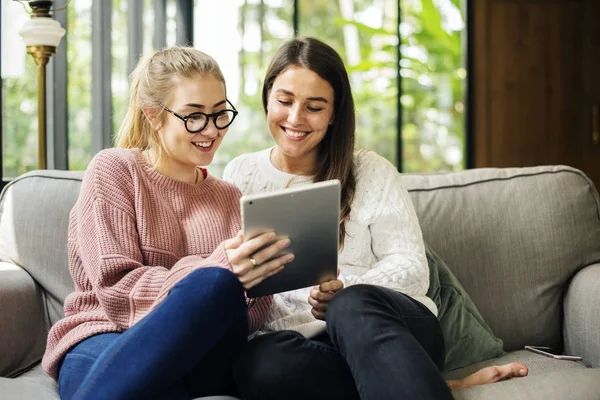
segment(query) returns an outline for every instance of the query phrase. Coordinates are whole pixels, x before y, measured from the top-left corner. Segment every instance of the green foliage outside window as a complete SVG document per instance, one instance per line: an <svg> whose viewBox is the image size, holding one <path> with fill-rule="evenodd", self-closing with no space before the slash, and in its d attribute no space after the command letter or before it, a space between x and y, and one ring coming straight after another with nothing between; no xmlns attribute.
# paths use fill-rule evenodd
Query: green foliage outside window
<svg viewBox="0 0 600 400"><path fill-rule="evenodd" d="M334 47L345 60L350 75L357 107L358 145L376 151L393 162L397 163L397 48L399 31L402 55L400 74L402 78L402 125L403 171L422 172L464 169L465 127L464 87L466 76L464 65L464 0L401 0L402 24L397 26L397 0L300 0L300 34L319 38ZM216 156L213 171L218 176L228 161L239 154L260 150L273 144L267 129L261 103L260 90L267 64L278 46L292 34L292 0L287 0L243 1L238 11L239 21L238 33L242 36L242 45L239 51L239 98L234 101L240 114ZM68 83L69 169L84 169L91 158L91 8L76 11L71 1L68 13ZM11 178L37 167L37 86L34 61L28 56L22 77L3 79L3 165L5 178ZM125 107L125 96L120 89L126 77L120 65L113 79L120 79L113 98L116 117L112 128L117 129ZM127 20L118 0L113 0L113 30L121 34L126 31ZM245 46L246 39L259 40L260 46ZM260 37L256 39L252 26L259 27ZM121 46L115 61L124 60ZM125 43L122 34L119 43Z"/></svg>
<svg viewBox="0 0 600 400"><path fill-rule="evenodd" d="M398 89L396 73L398 30L401 36L402 128L403 170L407 172L425 172L464 169L463 153L465 136L464 115L464 84L466 76L463 58L463 42L464 29L462 0L443 1L425 0L401 0L401 27L397 27L397 2L393 0L375 2L356 0L305 0L300 3L301 17L300 34L318 37L331 45L341 54L346 63L352 82L357 112L357 141L359 146L376 151L393 162L397 163L397 99ZM356 52L354 40L358 40L360 61L353 62L351 53Z"/></svg>
<svg viewBox="0 0 600 400"><path fill-rule="evenodd" d="M274 144L266 125L264 112L262 108L261 91L265 72L272 57L283 41L293 36L293 4L292 0L276 1L267 1L257 2L245 1L239 9L238 33L240 34L242 45L238 55L238 68L240 77L239 86L239 98L233 99L239 114L235 122L229 130L209 169L214 174L220 177L227 162L239 155L264 149ZM229 91L232 85L228 84Z"/></svg>
<svg viewBox="0 0 600 400"><path fill-rule="evenodd" d="M402 23L400 27L402 56L401 66L402 86L402 108L403 170L409 172L426 172L459 170L464 168L465 130L465 91L466 75L464 51L466 33L465 24L465 0L448 0L444 1L424 0L403 0L401 4L402 14Z"/></svg>
<svg viewBox="0 0 600 400"><path fill-rule="evenodd" d="M2 140L3 176L10 179L37 167L37 133L38 129L37 108L37 77L36 66L32 58L28 54L24 64L24 72L22 76L18 77L3 79L2 86L3 96L2 119L3 124L2 131Z"/></svg>
<svg viewBox="0 0 600 400"><path fill-rule="evenodd" d="M357 145L377 152L397 164L396 144L398 131L397 126L397 83L396 68L398 39L394 32L397 21L397 2L393 0L378 1L342 0L333 1L327 0L302 0L300 4L301 17L299 30L301 35L312 36L324 41L335 49L345 62L352 85L357 117Z"/></svg>
<svg viewBox="0 0 600 400"><path fill-rule="evenodd" d="M67 47L67 56L68 74L67 91L68 113L68 169L73 170L84 170L91 159L91 144L92 134L91 130L92 116L92 58L91 39L92 35L91 22L91 1L86 4L80 1L77 6L71 1L68 6Z"/></svg>

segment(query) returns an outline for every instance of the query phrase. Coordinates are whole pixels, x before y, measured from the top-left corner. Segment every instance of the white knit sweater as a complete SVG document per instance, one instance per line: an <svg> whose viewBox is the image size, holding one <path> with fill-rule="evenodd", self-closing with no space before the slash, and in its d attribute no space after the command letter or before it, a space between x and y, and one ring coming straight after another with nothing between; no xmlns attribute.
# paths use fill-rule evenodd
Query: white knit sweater
<svg viewBox="0 0 600 400"><path fill-rule="evenodd" d="M346 223L346 233L343 250L339 253L340 280L347 286L363 283L378 285L404 293L421 302L437 316L436 304L426 296L429 285L429 273L421 231L414 207L395 167L385 159L373 152L361 150L355 153L356 192L349 219ZM234 184L245 194L265 192L310 183L313 177L291 175L275 168L270 161L271 148L254 153L242 155L231 161L225 168L224 179ZM325 331L325 322L313 318L308 300L310 287L275 295L271 313L261 331L294 330L309 338Z"/></svg>

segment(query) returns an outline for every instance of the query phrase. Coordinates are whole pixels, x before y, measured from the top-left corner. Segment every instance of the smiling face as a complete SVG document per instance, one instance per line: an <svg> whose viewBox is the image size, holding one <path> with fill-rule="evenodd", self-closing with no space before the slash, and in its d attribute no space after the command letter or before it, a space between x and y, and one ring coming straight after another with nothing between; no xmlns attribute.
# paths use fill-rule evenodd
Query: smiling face
<svg viewBox="0 0 600 400"><path fill-rule="evenodd" d="M316 166L318 146L326 135L329 125L333 121L334 107L334 91L331 85L312 70L304 67L294 66L283 71L274 81L268 98L267 111L267 121L270 132L277 144L278 166L284 165L295 166L297 170L310 171ZM294 168L286 168L290 172L295 173Z"/></svg>
<svg viewBox="0 0 600 400"><path fill-rule="evenodd" d="M170 176L181 173L188 174L190 170L194 170L199 165L206 166L212 162L216 151L221 143L228 129L217 129L212 118L204 129L196 133L191 133L186 130L184 121L172 114L164 111L163 119L157 130L160 137L164 152L163 173ZM173 90L171 99L165 106L182 117L199 112L210 114L223 110L227 108L224 83L210 76L200 76L192 79L184 78L173 78Z"/></svg>

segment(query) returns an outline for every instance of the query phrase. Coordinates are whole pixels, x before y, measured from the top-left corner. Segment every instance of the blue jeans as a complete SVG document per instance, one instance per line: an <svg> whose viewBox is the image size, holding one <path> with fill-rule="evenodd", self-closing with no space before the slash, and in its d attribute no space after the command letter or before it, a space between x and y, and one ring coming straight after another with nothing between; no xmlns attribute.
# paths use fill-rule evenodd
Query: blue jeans
<svg viewBox="0 0 600 400"><path fill-rule="evenodd" d="M152 398L179 399L222 394L237 395L232 376L232 362L247 342L248 326L248 316L243 287L236 276L231 272L222 268L212 267L197 270L176 284L161 304L144 318L123 333L105 333L88 338L72 348L65 356L60 369L58 382L61 399L123 399Z"/></svg>
<svg viewBox="0 0 600 400"><path fill-rule="evenodd" d="M441 374L445 359L445 348L442 332L437 318L422 304L406 295L384 288L372 285L356 285L344 289L335 295L327 311L327 332L313 339L308 339L294 331L283 331L262 335L251 340L234 364L234 377L243 398L248 400L293 399L329 400L432 399L452 399L452 395Z"/></svg>

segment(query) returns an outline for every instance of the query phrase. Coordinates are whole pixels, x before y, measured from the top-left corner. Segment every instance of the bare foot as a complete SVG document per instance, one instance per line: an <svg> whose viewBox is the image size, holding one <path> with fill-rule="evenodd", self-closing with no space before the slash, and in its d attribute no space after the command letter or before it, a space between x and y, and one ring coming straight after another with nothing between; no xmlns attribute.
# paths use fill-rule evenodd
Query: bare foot
<svg viewBox="0 0 600 400"><path fill-rule="evenodd" d="M528 374L528 369L524 364L517 362L513 362L511 363L502 365L483 368L472 374L460 380L453 380L447 381L448 386L453 390L462 389L473 386L487 384L509 379L514 378L523 377Z"/></svg>

